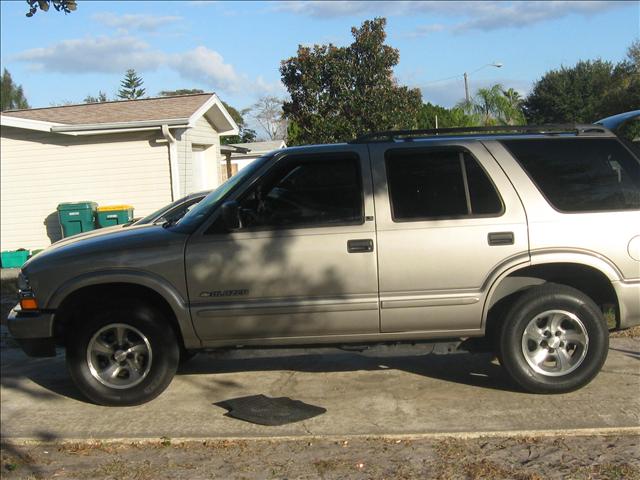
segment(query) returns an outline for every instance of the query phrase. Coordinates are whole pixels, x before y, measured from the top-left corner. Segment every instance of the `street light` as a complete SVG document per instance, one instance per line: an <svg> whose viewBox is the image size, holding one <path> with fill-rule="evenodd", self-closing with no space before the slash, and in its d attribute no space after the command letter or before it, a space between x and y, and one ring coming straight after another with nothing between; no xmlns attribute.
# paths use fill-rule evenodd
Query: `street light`
<svg viewBox="0 0 640 480"><path fill-rule="evenodd" d="M466 103L468 104L470 101L468 82L468 76L467 72L464 72L464 76L465 94ZM498 62L493 62L495 63L486 64L475 70L469 73L471 74L475 73L481 70L486 67L491 66L498 68L502 68L503 64Z"/></svg>

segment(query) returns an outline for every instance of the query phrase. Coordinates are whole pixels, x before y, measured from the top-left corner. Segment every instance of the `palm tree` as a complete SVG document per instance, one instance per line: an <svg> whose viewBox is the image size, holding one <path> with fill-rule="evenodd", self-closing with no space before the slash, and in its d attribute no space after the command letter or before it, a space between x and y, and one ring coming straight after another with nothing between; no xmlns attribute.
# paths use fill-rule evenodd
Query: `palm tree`
<svg viewBox="0 0 640 480"><path fill-rule="evenodd" d="M513 125L525 123L521 105L522 100L518 92L513 89L505 90L501 84L496 84L488 88L481 88L477 90L475 95L469 102L463 101L459 105L467 114L476 116L477 124L482 126L505 125Z"/></svg>
<svg viewBox="0 0 640 480"><path fill-rule="evenodd" d="M507 100L508 107L504 113L504 117L507 124L511 125L524 124L525 120L523 112L523 99L515 89L510 88L502 93Z"/></svg>

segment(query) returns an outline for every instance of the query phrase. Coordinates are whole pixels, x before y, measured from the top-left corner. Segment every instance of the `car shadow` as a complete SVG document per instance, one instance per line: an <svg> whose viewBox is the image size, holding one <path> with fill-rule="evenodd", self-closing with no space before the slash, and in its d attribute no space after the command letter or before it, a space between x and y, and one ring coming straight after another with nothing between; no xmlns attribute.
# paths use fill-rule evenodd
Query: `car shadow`
<svg viewBox="0 0 640 480"><path fill-rule="evenodd" d="M320 354L291 354L279 356L261 356L257 358L225 358L225 354L199 354L179 369L178 375L199 375L204 374L278 371L282 370L309 373L372 371L393 369L443 381L483 388L513 392L521 392L494 358L493 354L483 353L469 353L463 352L445 355L397 356L375 357L336 350L336 353Z"/></svg>
<svg viewBox="0 0 640 480"><path fill-rule="evenodd" d="M446 355L405 356L389 357L373 357L336 350L336 353L321 354L311 353L298 353L279 356L263 356L240 358L226 358L237 352L211 354L201 353L179 368L177 376L222 374L249 372L290 371L315 373L398 370L438 380L477 387L512 392L520 392L490 354L457 353ZM35 399L50 400L60 396L87 403L87 399L77 389L69 376L61 353L56 358L30 359L17 349L12 349L12 361L8 362L4 354L1 382L2 388L18 391ZM221 389L238 387L237 383L224 379L214 379L216 387ZM42 388L38 388L26 381L27 379Z"/></svg>
<svg viewBox="0 0 640 480"><path fill-rule="evenodd" d="M640 360L640 351L636 351L617 348L610 347L609 349L612 351L620 352L621 353L628 357L638 360Z"/></svg>
<svg viewBox="0 0 640 480"><path fill-rule="evenodd" d="M59 351L55 358L30 358L17 348L3 347L2 358L2 374L0 380L3 389L14 390L26 395L34 399L53 400L58 396L62 396L86 403L87 399L82 395L73 382L66 369L63 352ZM41 388L37 387L24 380L29 380Z"/></svg>

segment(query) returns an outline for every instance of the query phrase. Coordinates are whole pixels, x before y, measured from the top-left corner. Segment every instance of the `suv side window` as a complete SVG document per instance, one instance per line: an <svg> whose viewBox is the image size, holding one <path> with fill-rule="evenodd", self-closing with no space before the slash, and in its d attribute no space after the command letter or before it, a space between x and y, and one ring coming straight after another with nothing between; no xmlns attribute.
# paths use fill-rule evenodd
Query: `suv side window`
<svg viewBox="0 0 640 480"><path fill-rule="evenodd" d="M640 208L640 163L615 139L564 138L562 139L542 139L506 140L502 142L511 152L552 206L560 211L572 213L577 212L623 210Z"/></svg>
<svg viewBox="0 0 640 480"><path fill-rule="evenodd" d="M503 211L503 204L493 184L475 158L465 151L455 149L439 150L425 150L401 149L387 152L386 159L386 167L393 220L397 222L433 219L462 218L473 216L500 216Z"/></svg>
<svg viewBox="0 0 640 480"><path fill-rule="evenodd" d="M284 228L359 224L363 223L363 191L358 157L353 156L319 159L286 159L284 166L278 168L243 196L239 203L243 228L275 229Z"/></svg>
<svg viewBox="0 0 640 480"><path fill-rule="evenodd" d="M627 121L618 127L614 132L636 155L640 156L640 117L636 117Z"/></svg>

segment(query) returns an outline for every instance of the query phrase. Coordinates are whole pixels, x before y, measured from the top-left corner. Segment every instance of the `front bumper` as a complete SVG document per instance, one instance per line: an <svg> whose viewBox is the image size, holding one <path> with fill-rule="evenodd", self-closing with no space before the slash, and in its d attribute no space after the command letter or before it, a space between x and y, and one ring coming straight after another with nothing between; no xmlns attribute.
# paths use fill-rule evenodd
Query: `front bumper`
<svg viewBox="0 0 640 480"><path fill-rule="evenodd" d="M49 312L25 312L21 310L19 305L16 305L9 314L7 321L8 330L13 338L19 345L27 355L34 357L46 357L55 356L55 340L53 336L53 320L54 314Z"/></svg>

